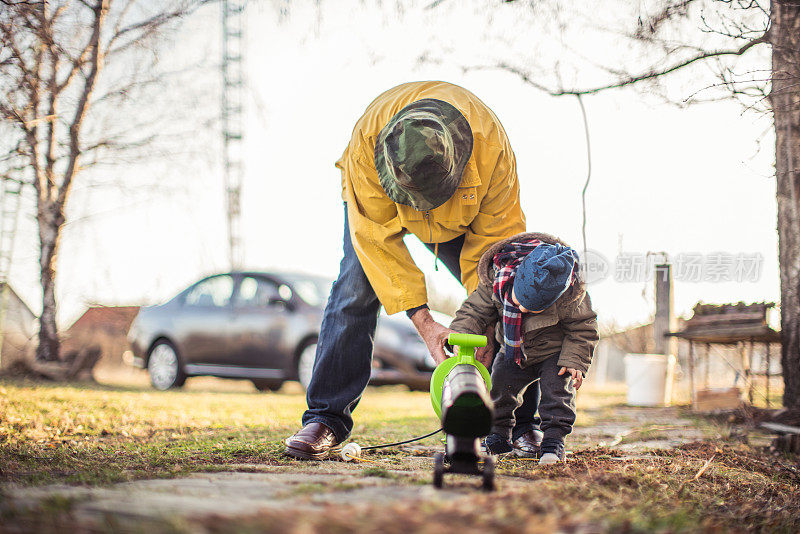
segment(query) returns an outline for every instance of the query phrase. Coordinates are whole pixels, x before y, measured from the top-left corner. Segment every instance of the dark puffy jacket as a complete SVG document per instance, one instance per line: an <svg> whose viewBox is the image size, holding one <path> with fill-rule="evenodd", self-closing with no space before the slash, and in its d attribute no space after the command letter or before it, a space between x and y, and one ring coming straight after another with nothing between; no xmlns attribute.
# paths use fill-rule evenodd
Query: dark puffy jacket
<svg viewBox="0 0 800 534"><path fill-rule="evenodd" d="M590 299L581 280L571 286L552 306L538 314L524 313L521 330L524 359L522 366L533 365L556 353L561 353L557 365L581 370L585 375L588 370L598 338L596 314L592 309ZM495 325L495 337L502 348L503 344L502 304L493 293L492 285L495 277L495 269L492 258L508 242L536 239L546 243L568 245L554 236L542 233L522 233L496 243L483 254L478 264L479 286L463 303L450 327L457 332L484 334L489 326Z"/></svg>

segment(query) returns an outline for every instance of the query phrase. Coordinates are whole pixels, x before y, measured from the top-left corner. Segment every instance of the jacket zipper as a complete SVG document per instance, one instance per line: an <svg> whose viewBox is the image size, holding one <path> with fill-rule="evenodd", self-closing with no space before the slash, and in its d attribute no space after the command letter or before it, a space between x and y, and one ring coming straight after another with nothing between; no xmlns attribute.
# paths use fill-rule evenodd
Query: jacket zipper
<svg viewBox="0 0 800 534"><path fill-rule="evenodd" d="M425 211L424 214L424 218L426 221L429 232L429 238L428 242L432 242L432 231L430 223L430 216L429 211Z"/></svg>
<svg viewBox="0 0 800 534"><path fill-rule="evenodd" d="M428 227L429 233L429 242L432 241L432 230L430 222L430 215L429 211L424 211L424 217L426 221ZM434 249L434 270L438 272L438 243L436 243Z"/></svg>

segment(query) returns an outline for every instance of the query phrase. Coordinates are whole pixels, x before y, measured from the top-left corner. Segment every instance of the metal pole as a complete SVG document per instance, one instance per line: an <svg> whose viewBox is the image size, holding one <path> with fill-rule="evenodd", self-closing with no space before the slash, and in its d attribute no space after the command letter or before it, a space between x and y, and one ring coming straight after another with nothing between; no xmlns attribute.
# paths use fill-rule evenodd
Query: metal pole
<svg viewBox="0 0 800 534"><path fill-rule="evenodd" d="M753 355L754 343L753 339L751 339L749 344L747 360L746 376L748 381L748 398L751 405L753 404L754 392L754 383L752 375L752 359Z"/></svg>
<svg viewBox="0 0 800 534"><path fill-rule="evenodd" d="M771 358L771 354L770 349L772 344L768 341L766 344L766 351L765 355L766 365L765 369L766 389L766 399L767 407L771 407L770 392L770 376Z"/></svg>
<svg viewBox="0 0 800 534"><path fill-rule="evenodd" d="M689 355L688 362L689 368L690 390L690 397L692 409L694 409L696 405L695 382L694 378L695 368L695 350L693 341L689 341Z"/></svg>
<svg viewBox="0 0 800 534"><path fill-rule="evenodd" d="M674 339L665 336L673 329L674 318L672 314L672 280L671 265L667 263L655 265L655 301L656 306L654 322L654 343L655 353L662 354L667 354L674 353Z"/></svg>
<svg viewBox="0 0 800 534"><path fill-rule="evenodd" d="M229 261L231 269L237 269L241 267L243 256L241 233L241 190L244 172L243 151L243 20L246 0L222 0L222 74L221 113L223 149L223 166L227 211Z"/></svg>

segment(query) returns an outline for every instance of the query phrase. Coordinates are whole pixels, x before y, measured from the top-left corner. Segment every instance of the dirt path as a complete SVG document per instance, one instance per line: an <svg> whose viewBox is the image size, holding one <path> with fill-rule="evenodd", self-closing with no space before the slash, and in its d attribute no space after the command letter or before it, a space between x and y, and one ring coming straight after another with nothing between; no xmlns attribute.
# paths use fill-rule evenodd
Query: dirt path
<svg viewBox="0 0 800 534"><path fill-rule="evenodd" d="M337 461L313 462L290 462L285 465L220 465L221 472L194 474L186 477L166 480L142 480L103 487L82 487L59 485L36 487L5 486L5 515L16 518L19 526L35 524L37 516L66 514L74 526L93 531L119 530L132 531L164 530L197 531L206 521L235 521L260 514L326 514L332 507L353 506L380 514L380 509L405 505L448 505L467 506L478 492L478 478L447 476L445 490L437 491L430 485L433 447L406 446L382 456L363 456L372 462L348 463ZM644 409L617 406L585 410L585 424L576 428L569 441L569 448L582 456L583 463L594 455L608 457L611 446L615 461L645 457L654 450L668 449L694 440L718 437L716 428L681 416L677 408ZM539 468L532 462L503 459L498 466L499 495L526 491ZM570 465L570 455L564 470Z"/></svg>

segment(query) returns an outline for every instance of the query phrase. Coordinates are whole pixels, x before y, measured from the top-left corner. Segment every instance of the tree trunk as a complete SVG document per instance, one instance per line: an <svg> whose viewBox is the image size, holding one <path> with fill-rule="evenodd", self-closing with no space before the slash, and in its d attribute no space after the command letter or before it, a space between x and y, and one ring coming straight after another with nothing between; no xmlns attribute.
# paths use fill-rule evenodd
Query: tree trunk
<svg viewBox="0 0 800 534"><path fill-rule="evenodd" d="M772 86L770 101L773 112L776 135L776 167L781 298L782 353L781 358L785 388L783 403L786 407L800 409L800 187L800 110L800 101L798 87L800 83L800 3L795 0L772 0L770 38L772 46Z"/></svg>
<svg viewBox="0 0 800 534"><path fill-rule="evenodd" d="M40 264L40 277L42 288L42 311L39 322L40 323L39 342L36 353L36 359L40 361L59 361L60 343L56 321L55 278L57 253L61 228L64 218L59 213L54 216L44 207L39 208Z"/></svg>

